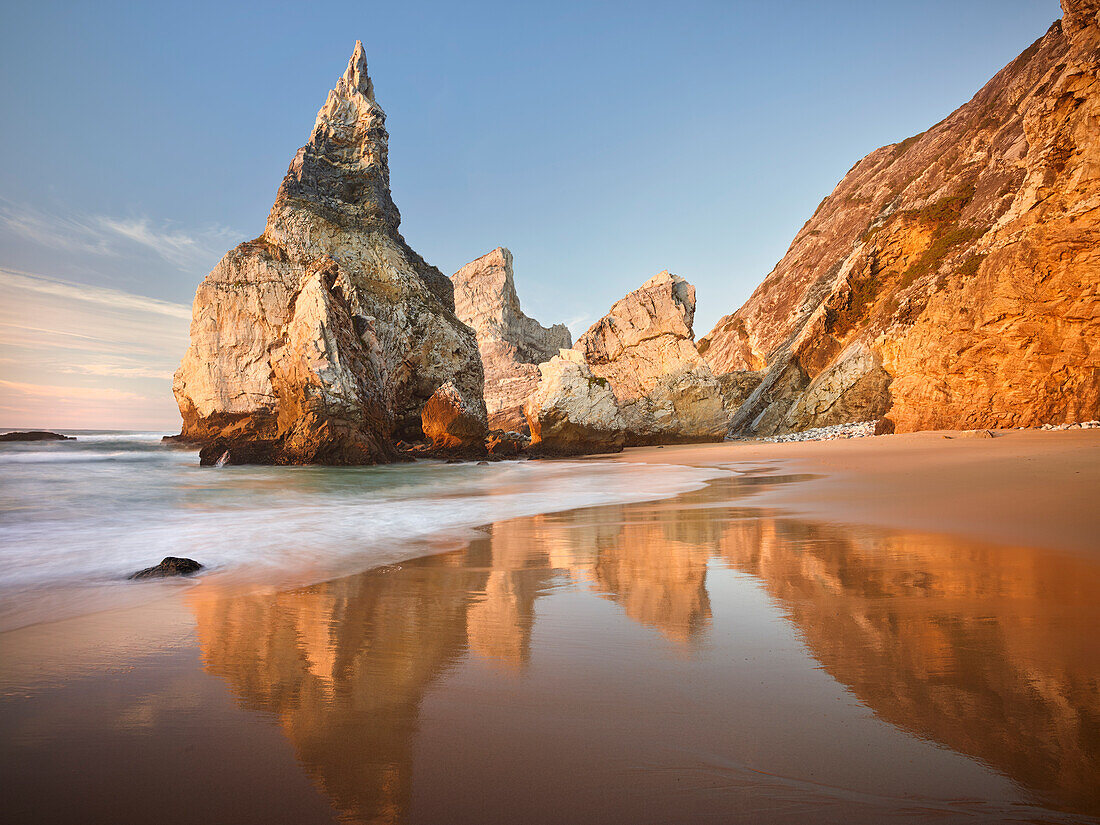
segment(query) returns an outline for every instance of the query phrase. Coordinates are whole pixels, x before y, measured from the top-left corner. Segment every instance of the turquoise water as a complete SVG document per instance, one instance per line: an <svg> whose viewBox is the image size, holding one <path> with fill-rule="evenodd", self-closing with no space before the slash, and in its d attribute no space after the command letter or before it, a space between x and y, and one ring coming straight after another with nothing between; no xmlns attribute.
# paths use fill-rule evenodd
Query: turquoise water
<svg viewBox="0 0 1100 825"><path fill-rule="evenodd" d="M192 557L210 568L207 574L243 577L281 585L310 583L423 554L431 543L495 520L590 505L644 501L699 488L721 471L675 466L645 466L617 462L511 461L485 465L430 462L363 468L276 467L199 468L196 452L161 445L161 433L64 431L78 437L76 442L0 443L0 630L105 608L157 592L158 585L140 586L125 582L126 575L170 555Z"/></svg>

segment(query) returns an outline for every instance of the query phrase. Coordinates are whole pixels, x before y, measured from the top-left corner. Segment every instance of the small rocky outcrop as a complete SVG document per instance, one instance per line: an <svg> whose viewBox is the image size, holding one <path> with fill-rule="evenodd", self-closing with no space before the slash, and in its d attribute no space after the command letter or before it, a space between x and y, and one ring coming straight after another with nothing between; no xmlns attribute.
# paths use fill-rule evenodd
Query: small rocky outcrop
<svg viewBox="0 0 1100 825"><path fill-rule="evenodd" d="M717 374L765 370L766 374L735 415L732 427L739 434L771 435L878 418L883 431L1025 427L1095 418L1100 407L1100 172L1100 1L1063 0L1063 18L983 87L975 97L928 131L874 151L854 166L795 237L788 252L742 307L722 320L699 343L699 351Z"/></svg>
<svg viewBox="0 0 1100 825"><path fill-rule="evenodd" d="M61 441L76 440L76 438L48 431L17 431L0 434L0 442L24 442L47 441Z"/></svg>
<svg viewBox="0 0 1100 825"><path fill-rule="evenodd" d="M424 434L431 441L432 450L451 450L483 448L488 433L485 418L477 402L464 398L453 382L447 382L435 392L424 406L422 412L422 427Z"/></svg>
<svg viewBox="0 0 1100 825"><path fill-rule="evenodd" d="M573 346L570 332L562 323L546 328L523 313L514 282L512 254L507 248L499 247L461 268L451 278L454 288L456 315L475 332L485 375L484 394L489 427L524 433L529 429L523 413L524 402L536 390L539 380L538 364L550 360L561 349Z"/></svg>
<svg viewBox="0 0 1100 825"><path fill-rule="evenodd" d="M573 349L563 349L548 362L539 365L540 380L536 390L526 401L524 410L530 429L532 440L529 450L534 453L561 455L619 451L623 448L625 427L618 403L608 381L593 375L580 351Z"/></svg>
<svg viewBox="0 0 1100 825"><path fill-rule="evenodd" d="M138 580L192 575L204 569L204 565L192 559L179 557L165 557L159 565L135 572L127 578L131 580Z"/></svg>
<svg viewBox="0 0 1100 825"><path fill-rule="evenodd" d="M261 236L230 251L200 285L195 296L190 346L175 376L174 389L183 420L183 439L209 445L217 439L226 441L230 459L282 463L365 464L397 460L396 439L421 440L423 406L441 386L450 382L484 420L481 362L474 333L455 316L452 283L411 249L398 231L400 215L390 196L385 114L377 103L361 43L357 43L346 71L319 112L309 142L294 156Z"/></svg>
<svg viewBox="0 0 1100 825"><path fill-rule="evenodd" d="M492 430L485 442L486 451L492 456L504 458L517 456L525 450L530 442L530 439L517 432L498 430Z"/></svg>
<svg viewBox="0 0 1100 825"><path fill-rule="evenodd" d="M579 338L575 346L594 376L607 381L622 411L625 445L630 446L648 444L722 440L727 433L728 417L724 407L721 386L696 348L692 326L695 308L695 288L681 277L663 271L616 303L608 313Z"/></svg>

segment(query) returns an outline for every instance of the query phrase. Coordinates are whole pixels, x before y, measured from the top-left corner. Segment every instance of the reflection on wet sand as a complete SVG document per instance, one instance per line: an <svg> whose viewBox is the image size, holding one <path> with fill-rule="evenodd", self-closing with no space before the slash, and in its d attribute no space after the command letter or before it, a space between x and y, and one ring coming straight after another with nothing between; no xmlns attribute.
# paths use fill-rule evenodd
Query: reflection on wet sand
<svg viewBox="0 0 1100 825"><path fill-rule="evenodd" d="M714 607L707 586L708 564L719 563L757 578L797 629L815 659L884 721L986 763L1015 781L1038 802L1061 810L1100 815L1100 673L1092 636L1100 625L1100 566L1086 559L1047 552L955 541L944 537L808 523L734 505L744 489L761 479L729 479L671 501L578 510L493 524L461 550L293 591L242 595L197 587L192 600L205 666L226 680L246 705L276 713L308 773L349 821L403 821L412 803L415 742L421 703L428 690L450 669L470 659L522 676L540 648L532 642L538 599L555 588L610 599L630 620L656 631L655 642L689 656L708 635Z"/></svg>
<svg viewBox="0 0 1100 825"><path fill-rule="evenodd" d="M763 580L799 629L813 656L884 720L994 766L1047 803L1071 810L1100 813L1100 661L1095 633L1100 626L1100 567L1081 558L1026 549L946 541L939 536L878 531L859 532L781 519L751 519L732 525L720 551L728 563Z"/></svg>

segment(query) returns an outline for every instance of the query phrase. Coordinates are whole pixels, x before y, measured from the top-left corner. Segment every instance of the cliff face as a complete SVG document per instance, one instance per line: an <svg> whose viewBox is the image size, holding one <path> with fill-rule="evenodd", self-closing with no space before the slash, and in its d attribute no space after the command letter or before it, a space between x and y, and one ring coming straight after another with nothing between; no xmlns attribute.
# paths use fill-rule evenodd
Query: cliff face
<svg viewBox="0 0 1100 825"><path fill-rule="evenodd" d="M572 347L570 331L560 323L547 328L522 313L514 282L512 254L507 248L498 248L464 266L452 276L457 316L475 331L485 374L484 394L490 427L509 431L526 432L528 426L523 413L523 403L537 388L539 380L538 364L548 361L564 349Z"/></svg>
<svg viewBox="0 0 1100 825"><path fill-rule="evenodd" d="M767 434L887 416L899 432L931 428L1013 427L1094 419L1100 406L1100 31L1097 0L1063 0L1064 17L958 110L924 133L873 152L854 166L796 236L787 254L740 309L723 319L699 343L700 351L716 373L767 369L763 382L734 416L733 431Z"/></svg>
<svg viewBox="0 0 1100 825"><path fill-rule="evenodd" d="M390 196L385 114L376 102L361 43L357 44L346 71L319 112L310 140L296 155L281 186L263 235L230 251L199 286L194 303L191 344L175 377L174 389L184 422L183 437L208 441L222 436L230 444L248 443L251 458L276 462L370 463L394 459L393 438L419 438L422 406L448 380L483 419L482 369L473 332L455 316L451 282L414 252L398 232L400 215Z"/></svg>

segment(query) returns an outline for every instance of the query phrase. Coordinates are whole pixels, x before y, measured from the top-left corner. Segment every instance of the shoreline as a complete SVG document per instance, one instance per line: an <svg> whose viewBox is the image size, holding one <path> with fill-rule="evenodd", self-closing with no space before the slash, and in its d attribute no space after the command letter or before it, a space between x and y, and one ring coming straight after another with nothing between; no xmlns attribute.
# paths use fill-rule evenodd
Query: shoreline
<svg viewBox="0 0 1100 825"><path fill-rule="evenodd" d="M810 475L797 484L777 485L750 496L745 506L774 508L798 518L948 534L979 541L1100 555L1100 429L1051 431L1033 430L993 431L994 438L975 437L971 431L933 431L868 438L783 443L745 442L629 448L611 460L727 467L742 472Z"/></svg>
<svg viewBox="0 0 1100 825"><path fill-rule="evenodd" d="M150 811L172 810L178 822L208 821L236 804L276 817L290 810L296 822L366 821L477 822L517 815L532 823L561 804L560 787L572 787L564 818L583 821L615 799L612 822L701 820L710 811L754 810L761 821L794 823L811 810L827 821L877 825L936 808L948 823L987 818L1076 823L1100 810L1090 778L1100 761L1086 727L1095 703L1084 694L1078 716L1063 701L1095 673L1085 630L1095 625L1100 569L1092 555L957 538L936 499L952 492L937 481L945 461L967 478L988 476L1001 516L1034 477L1004 470L1029 461L1036 472L1094 490L1095 472L1075 469L1100 447L1095 433L967 441L908 437L794 444L729 443L640 448L590 461L628 464L641 485L655 463L727 470L689 491L627 503L596 504L489 521L458 541L408 545L417 557L312 584L288 587L221 576L151 586L164 597L0 633L0 724L12 733L2 759L20 789L13 810L51 813L60 821L93 807L104 819L122 792L133 814L113 821L148 821ZM165 798L164 764L175 783L215 783L234 792ZM1056 517L1052 495L1009 517L1009 526ZM1051 533L1053 543L1072 546L1076 528L1093 523L1087 514ZM875 505L875 490L906 504L895 512ZM112 756L90 766L86 754L105 750ZM902 515L926 526L897 528ZM262 760L245 758L261 742ZM495 789L524 787L519 797Z"/></svg>

